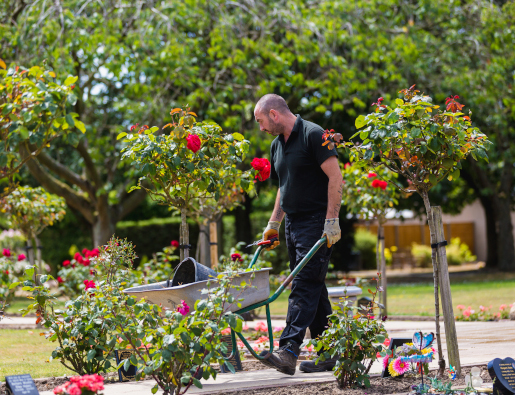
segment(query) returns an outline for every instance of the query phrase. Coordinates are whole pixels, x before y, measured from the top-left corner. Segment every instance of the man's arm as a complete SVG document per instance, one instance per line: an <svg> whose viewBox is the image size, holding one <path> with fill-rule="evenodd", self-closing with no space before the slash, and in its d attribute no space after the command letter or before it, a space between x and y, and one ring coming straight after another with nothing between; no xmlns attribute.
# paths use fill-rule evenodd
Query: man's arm
<svg viewBox="0 0 515 395"><path fill-rule="evenodd" d="M338 218L341 206L341 202L343 191L343 178L339 166L337 156L331 156L322 163L321 167L322 169L329 179L328 188L328 202L326 219Z"/></svg>
<svg viewBox="0 0 515 395"><path fill-rule="evenodd" d="M282 222L283 219L285 215L285 213L280 206L280 189L278 189L275 202L274 207L270 221L281 222Z"/></svg>

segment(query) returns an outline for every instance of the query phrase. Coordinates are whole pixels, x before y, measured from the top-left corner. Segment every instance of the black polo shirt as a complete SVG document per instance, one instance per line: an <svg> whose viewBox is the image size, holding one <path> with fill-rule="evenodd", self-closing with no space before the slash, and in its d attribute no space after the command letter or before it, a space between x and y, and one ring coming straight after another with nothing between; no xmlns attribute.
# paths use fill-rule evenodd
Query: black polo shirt
<svg viewBox="0 0 515 395"><path fill-rule="evenodd" d="M332 156L337 156L336 149L329 150L326 146L322 146L323 140L322 136L324 131L321 127L311 122L303 120L298 114L297 119L286 143L282 134L273 140L271 147L271 178L279 180L281 199L280 204L282 209L288 214L293 214L327 210L328 198L328 178L320 166L325 160Z"/></svg>

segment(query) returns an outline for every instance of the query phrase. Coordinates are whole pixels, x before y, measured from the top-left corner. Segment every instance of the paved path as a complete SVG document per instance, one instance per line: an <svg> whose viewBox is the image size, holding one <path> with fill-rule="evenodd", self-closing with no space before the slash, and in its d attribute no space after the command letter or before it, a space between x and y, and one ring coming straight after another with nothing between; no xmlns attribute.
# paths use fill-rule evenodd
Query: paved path
<svg viewBox="0 0 515 395"><path fill-rule="evenodd" d="M484 364L496 357L504 358L509 356L515 359L515 321L503 321L499 322L456 322L462 365L477 364ZM189 392L193 394L217 394L230 392L236 389L247 389L259 387L278 386L284 386L309 382L326 382L334 380L331 372L318 373L309 375L298 371L294 376L285 376L273 370L263 370L250 372L240 372L234 375L230 374L219 374L216 381L211 379L203 382L204 389L192 388ZM414 331L435 332L434 322L425 321L392 321L385 324L390 337L412 337ZM150 390L153 385L153 381L146 381L138 383L123 383L108 385L104 391L104 395L122 395L151 394ZM371 369L371 373L381 373L381 364L376 362ZM284 326L284 322L279 320L273 325ZM444 338L442 338L445 357L447 361ZM50 392L42 392L41 395L54 395ZM436 359L430 366L437 368ZM248 326L255 326L255 321ZM443 322L441 326L443 331Z"/></svg>

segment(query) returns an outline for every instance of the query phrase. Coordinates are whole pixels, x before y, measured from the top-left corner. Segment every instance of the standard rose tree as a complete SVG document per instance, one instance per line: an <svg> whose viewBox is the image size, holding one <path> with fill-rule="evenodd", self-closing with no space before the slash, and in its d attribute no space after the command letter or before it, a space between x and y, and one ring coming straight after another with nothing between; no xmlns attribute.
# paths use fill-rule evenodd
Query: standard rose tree
<svg viewBox="0 0 515 395"><path fill-rule="evenodd" d="M383 103L383 97L374 103L375 111L365 116L359 116L356 120L356 129L362 129L351 138L359 136L361 143L345 143L350 149L351 159L361 166L372 168L385 167L401 176L401 181L392 181L402 190L408 193L416 192L420 194L424 201L430 229L434 275L437 341L440 358L440 374L445 366L441 345L439 326L439 302L438 289L441 284L442 304L444 314L449 361L460 375L460 365L449 280L440 207L430 207L428 191L444 179L453 180L459 178L462 162L469 154L475 159L488 160L487 151L491 143L481 131L472 125L470 115L465 115L462 111L464 105L458 102L458 95L447 98L444 111L432 102L432 98L421 93L413 87L402 90L403 98L395 99L396 109Z"/></svg>
<svg viewBox="0 0 515 395"><path fill-rule="evenodd" d="M172 121L161 128L154 126L132 127L130 133L123 132L118 135L118 139L124 139L123 158L129 158L138 172L142 175L137 184L128 191L143 188L148 192L151 198L159 203L175 207L181 211L181 249L180 254L181 260L189 256L189 233L186 219L188 212L194 203L211 199L218 201L232 191L231 185L248 193L254 189L251 172L244 172L235 166L243 161L249 148L249 144L240 133L224 134L220 126L212 122L197 122L196 114L186 109L175 108L171 111Z"/></svg>
<svg viewBox="0 0 515 395"><path fill-rule="evenodd" d="M377 271L381 273L382 300L383 308L383 315L387 315L387 292L386 269L384 250L385 246L384 239L384 225L386 222L386 213L390 210L397 204L400 193L392 181L397 180L398 175L383 167L379 167L374 171L367 171L355 164L346 163L342 172L344 185L342 197L342 201L346 206L349 212L365 220L375 219L378 224L376 253Z"/></svg>

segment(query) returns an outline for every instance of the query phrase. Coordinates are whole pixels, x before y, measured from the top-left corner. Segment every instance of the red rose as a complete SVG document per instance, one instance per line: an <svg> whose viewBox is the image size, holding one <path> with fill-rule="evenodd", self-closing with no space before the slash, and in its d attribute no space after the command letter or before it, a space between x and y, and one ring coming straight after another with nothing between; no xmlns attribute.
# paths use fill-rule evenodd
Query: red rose
<svg viewBox="0 0 515 395"><path fill-rule="evenodd" d="M201 142L200 138L196 135L195 134L191 134L187 136L187 148L191 150L191 151L195 153L199 150L201 146Z"/></svg>
<svg viewBox="0 0 515 395"><path fill-rule="evenodd" d="M95 275L96 274L94 270L92 269L90 269L90 275Z"/></svg>
<svg viewBox="0 0 515 395"><path fill-rule="evenodd" d="M179 246L179 242L176 240L172 240L171 242L171 246L175 248L178 248Z"/></svg>
<svg viewBox="0 0 515 395"><path fill-rule="evenodd" d="M377 174L372 172L369 172L368 177L368 178L372 178L377 177Z"/></svg>
<svg viewBox="0 0 515 395"><path fill-rule="evenodd" d="M89 252L90 257L98 257L100 252L98 248L95 248Z"/></svg>
<svg viewBox="0 0 515 395"><path fill-rule="evenodd" d="M89 250L85 248L82 250L82 254L85 256L87 256L87 255L89 252Z"/></svg>
<svg viewBox="0 0 515 395"><path fill-rule="evenodd" d="M377 188L380 187L381 183L382 182L378 179L376 178L372 181L371 185L373 188Z"/></svg>
<svg viewBox="0 0 515 395"><path fill-rule="evenodd" d="M69 266L71 264L70 260L67 260L63 261L62 266L63 264L63 267Z"/></svg>
<svg viewBox="0 0 515 395"><path fill-rule="evenodd" d="M78 263L83 264L84 260L84 259L80 254L76 260Z"/></svg>
<svg viewBox="0 0 515 395"><path fill-rule="evenodd" d="M7 275L9 275L9 270L5 270L4 274L5 273Z"/></svg>
<svg viewBox="0 0 515 395"><path fill-rule="evenodd" d="M79 257L82 258L81 254L78 252L77 251L74 255L74 259L78 261Z"/></svg>
<svg viewBox="0 0 515 395"><path fill-rule="evenodd" d="M57 280L59 284L64 283L64 279L63 281L62 277L58 276L57 279Z"/></svg>
<svg viewBox="0 0 515 395"><path fill-rule="evenodd" d="M243 261L243 259L242 259L240 254L238 253L233 253L232 255L231 253L231 258L233 262L238 261Z"/></svg>
<svg viewBox="0 0 515 395"><path fill-rule="evenodd" d="M19 260L17 261L21 261L26 259L26 255L22 253L20 254L19 254L17 259Z"/></svg>
<svg viewBox="0 0 515 395"><path fill-rule="evenodd" d="M96 288L96 285L94 281L90 280L84 280L85 288L86 290L92 288Z"/></svg>
<svg viewBox="0 0 515 395"><path fill-rule="evenodd" d="M90 264L90 260L86 258L87 259L83 259L81 263L85 266L89 266Z"/></svg>
<svg viewBox="0 0 515 395"><path fill-rule="evenodd" d="M269 178L271 169L271 166L269 160L265 158L254 158L251 163L252 167L259 172L256 176L260 181L264 181Z"/></svg>
<svg viewBox="0 0 515 395"><path fill-rule="evenodd" d="M2 254L4 255L2 256L9 257L11 256L11 253L9 249L5 248L4 247Z"/></svg>
<svg viewBox="0 0 515 395"><path fill-rule="evenodd" d="M387 188L388 183L385 181L381 181L380 187L383 191L384 190Z"/></svg>
<svg viewBox="0 0 515 395"><path fill-rule="evenodd" d="M346 169L351 166L351 163L349 162L345 164L344 167Z"/></svg>

